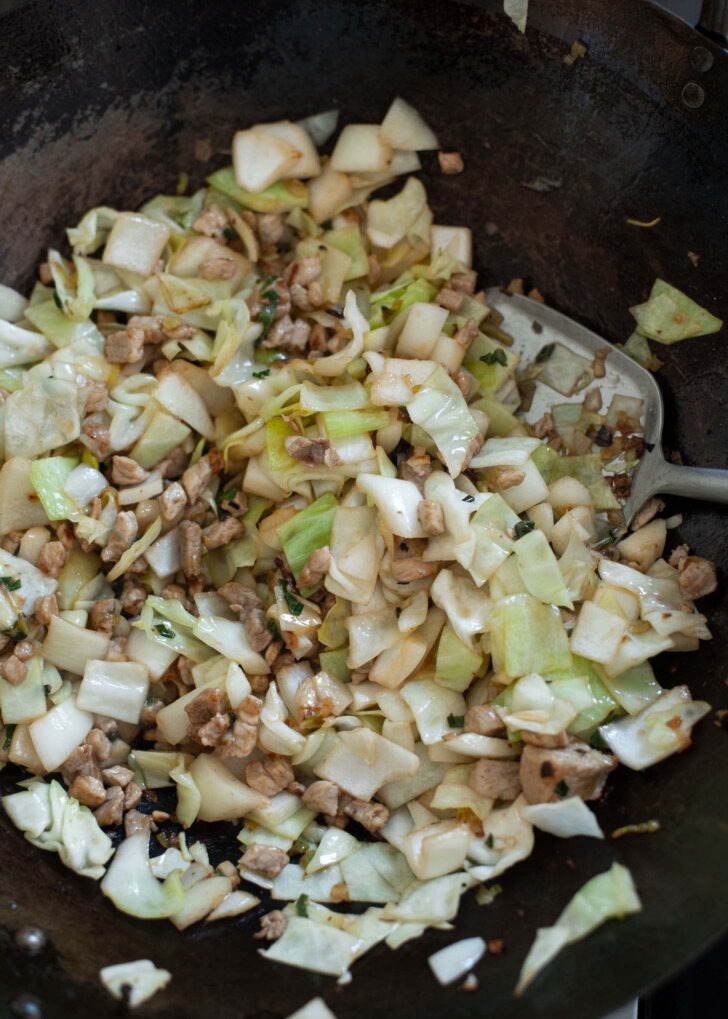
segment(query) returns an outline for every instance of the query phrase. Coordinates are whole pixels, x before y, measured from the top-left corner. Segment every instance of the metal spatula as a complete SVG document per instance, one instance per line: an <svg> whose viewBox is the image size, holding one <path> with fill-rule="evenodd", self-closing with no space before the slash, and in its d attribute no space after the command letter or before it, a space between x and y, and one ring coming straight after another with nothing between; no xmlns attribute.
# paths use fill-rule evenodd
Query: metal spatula
<svg viewBox="0 0 728 1019"><path fill-rule="evenodd" d="M643 399L642 432L647 449L632 475L631 493L623 509L627 526L645 502L656 494L669 494L728 504L728 470L680 466L666 462L662 452L663 404L660 390L652 374L616 348L611 347L605 362L606 376L595 381L602 391L603 407L607 407L614 393ZM526 363L532 361L536 352L547 344L560 343L576 353L591 360L595 352L609 346L602 338L552 308L523 296L506 294L498 288L491 288L486 295L487 305L503 315L503 330L514 338L513 348ZM534 423L556 403L584 401L584 390L566 398L544 384L537 384L531 408L525 416L528 423Z"/></svg>

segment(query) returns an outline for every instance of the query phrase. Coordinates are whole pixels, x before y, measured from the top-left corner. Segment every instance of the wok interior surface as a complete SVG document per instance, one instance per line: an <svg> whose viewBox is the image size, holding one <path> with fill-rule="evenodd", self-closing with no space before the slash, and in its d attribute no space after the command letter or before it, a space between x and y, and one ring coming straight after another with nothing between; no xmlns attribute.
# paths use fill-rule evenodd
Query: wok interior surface
<svg viewBox="0 0 728 1019"><path fill-rule="evenodd" d="M473 227L476 266L486 287L522 275L554 305L616 342L631 332L628 306L644 299L659 275L725 318L728 135L725 112L728 60L716 49L714 67L700 78L707 97L701 109L687 110L680 99L698 36L654 9L633 0L532 0L528 33L520 36L495 3L316 0L277 2L50 0L24 4L6 16L0 30L2 129L0 136L0 269L3 282L27 287L44 249L91 206L104 204L131 209L156 192L173 190L182 169L195 187L213 167L227 163L231 134L242 125L339 107L345 122L380 120L394 95L401 94L420 109L446 147L462 151L466 172L454 178L433 173L429 190L437 221ZM39 997L45 1018L117 1014L120 1008L97 983L100 966L146 957L173 972L173 981L140 1012L178 1019L212 1015L225 1019L286 1016L320 993L340 1019L390 1014L499 1017L600 1016L687 963L727 926L728 898L723 865L728 851L728 762L725 733L710 716L698 728L693 749L641 775L620 769L596 811L604 831L658 817L662 832L603 841L539 837L532 857L499 879L505 891L486 907L466 894L453 932L433 932L393 952L381 945L356 964L351 986L260 960L256 913L179 933L167 922L143 923L116 912L91 883L65 870L55 857L32 848L0 817L0 1013L23 991ZM680 450L686 463L726 467L724 334L666 348L660 379L667 405L667 447ZM551 925L574 891L617 859L631 868L645 911L566 950L520 1001L511 996L518 970L538 926ZM716 637L696 654L665 656L656 665L663 686L688 682L694 696L726 708L726 587L701 603ZM427 955L455 939L474 935L505 940L505 953L482 960L476 994L438 987L426 964ZM674 502L674 511L687 511L678 537L726 569L728 550L721 511ZM13 946L12 933L28 922L45 926L53 946L31 961ZM214 862L234 846L235 825L202 832ZM542 195L519 186L539 175L563 180L561 188ZM210 164L194 162L194 142L209 137L218 153ZM561 59L577 37L589 46L588 56L569 67ZM661 226L646 231L625 224L626 217L648 220L660 215ZM698 269L687 258L688 250L701 254ZM17 775L0 775L6 792Z"/></svg>

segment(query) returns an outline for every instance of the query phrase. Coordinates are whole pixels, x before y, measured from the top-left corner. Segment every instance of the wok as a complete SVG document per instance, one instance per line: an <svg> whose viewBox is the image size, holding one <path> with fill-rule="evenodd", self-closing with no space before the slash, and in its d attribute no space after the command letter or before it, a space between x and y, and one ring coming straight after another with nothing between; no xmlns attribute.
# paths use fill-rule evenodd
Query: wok
<svg viewBox="0 0 728 1019"><path fill-rule="evenodd" d="M473 226L476 265L486 286L523 275L554 305L611 340L622 341L631 330L627 307L643 299L658 274L725 318L728 134L728 57L711 43L647 4L633 0L532 0L528 33L520 36L502 13L500 2L458 3L447 0L332 0L235 2L180 0L48 0L13 5L0 26L0 181L0 269L4 283L28 286L43 249L94 204L133 208L152 193L173 189L182 169L196 186L212 165L223 164L233 129L261 119L295 118L336 105L350 121L379 120L396 93L416 104L446 144L463 152L466 168L460 177L433 176L431 191L436 220ZM457 936L503 937L506 951L479 964L480 989L474 994L438 987L425 959L455 936L436 931L393 952L382 945L356 964L352 986L265 962L257 954L255 915L178 933L166 922L142 923L115 912L95 886L64 869L53 855L33 849L0 818L0 1011L24 991L37 996L45 1017L116 1015L121 1011L97 983L101 965L147 957L174 973L172 984L141 1010L142 1015L231 1019L286 1016L319 993L341 1019L371 1015L482 1017L600 1016L686 965L725 929L728 919L728 758L725 733L709 718L698 729L693 749L642 775L620 769L596 810L604 831L658 817L662 832L612 841L539 839L533 856L500 879L505 892L485 908L466 895L457 923ZM725 401L728 387L723 334L667 348L660 378L667 407L667 444L689 463L726 467ZM561 955L520 1001L511 996L518 970L537 927L550 924L576 889L616 859L630 867L645 905L643 914L611 924ZM656 668L664 686L685 682L717 709L727 707L725 643L728 635L725 587L703 603L716 637L696 654L663 657ZM686 513L678 538L727 566L726 518L717 508L674 501L670 509ZM41 956L29 960L13 946L12 933L28 922L45 926L52 944ZM214 860L234 844L234 825L202 833ZM518 186L539 175L563 180L561 188L542 194ZM219 153L207 166L194 160L194 141L209 137ZM589 46L588 56L567 67L562 58L577 37ZM662 224L648 231L625 224L627 216L649 221L660 214ZM5 791L17 776L3 772ZM697 269L687 251L701 255Z"/></svg>

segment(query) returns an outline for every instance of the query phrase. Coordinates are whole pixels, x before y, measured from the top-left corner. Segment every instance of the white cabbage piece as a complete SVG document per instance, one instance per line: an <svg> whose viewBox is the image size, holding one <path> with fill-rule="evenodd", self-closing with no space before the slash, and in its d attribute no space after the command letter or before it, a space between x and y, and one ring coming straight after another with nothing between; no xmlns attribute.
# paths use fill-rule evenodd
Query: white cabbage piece
<svg viewBox="0 0 728 1019"><path fill-rule="evenodd" d="M517 680L512 686L512 697L508 707L496 705L496 710L508 728L514 731L526 730L546 735L554 735L564 731L577 716L578 712L577 708L567 700L556 696L547 682L536 672Z"/></svg>
<svg viewBox="0 0 728 1019"><path fill-rule="evenodd" d="M494 608L494 602L468 578L455 575L451 570L441 569L438 574L431 588L431 596L434 603L446 612L450 624L462 642L472 649L474 638L477 634L485 632Z"/></svg>
<svg viewBox="0 0 728 1019"><path fill-rule="evenodd" d="M347 972L356 955L358 939L345 931L323 925L305 917L291 916L288 920L284 933L267 951L259 951L264 958L327 975L340 976Z"/></svg>
<svg viewBox="0 0 728 1019"><path fill-rule="evenodd" d="M58 781L47 783L41 779L33 779L26 783L23 791L3 797L3 806L13 823L35 847L49 851L57 852L64 865L81 875L97 880L103 876L106 864L114 852L111 840L100 828L91 810L69 795Z"/></svg>
<svg viewBox="0 0 728 1019"><path fill-rule="evenodd" d="M702 701L693 701L688 686L679 686L663 693L640 713L601 725L599 732L619 761L634 770L642 770L663 760L674 753L683 751L691 745L691 728L711 710L710 705Z"/></svg>
<svg viewBox="0 0 728 1019"><path fill-rule="evenodd" d="M0 370L20 365L32 364L42 359L53 350L53 346L48 341L42 333L29 330L0 318Z"/></svg>
<svg viewBox="0 0 728 1019"><path fill-rule="evenodd" d="M542 803L524 806L521 811L521 815L535 827L559 837L566 838L577 836L587 836L603 839L604 834L594 814L579 796L571 796L553 803Z"/></svg>
<svg viewBox="0 0 728 1019"><path fill-rule="evenodd" d="M469 874L461 872L446 875L422 882L413 882L398 904L387 904L384 908L382 915L384 919L423 923L429 926L445 923L453 919L457 914L461 895L475 882Z"/></svg>
<svg viewBox="0 0 728 1019"><path fill-rule="evenodd" d="M522 966L516 992L520 995L544 967L567 945L583 939L603 923L612 918L621 918L640 911L642 906L629 870L615 862L609 870L592 878L574 896L552 927L539 929L535 940Z"/></svg>
<svg viewBox="0 0 728 1019"><path fill-rule="evenodd" d="M53 378L28 378L23 388L11 394L5 404L4 432L6 456L18 456L33 457L76 440L80 434L80 420L85 399L83 389L72 382Z"/></svg>
<svg viewBox="0 0 728 1019"><path fill-rule="evenodd" d="M519 796L512 804L492 811L483 823L484 833L482 838L472 840L469 849L469 856L476 861L476 865L469 868L470 875L480 881L492 880L519 861L528 857L532 851L534 843L533 826L522 813L527 804L523 796Z"/></svg>
<svg viewBox="0 0 728 1019"><path fill-rule="evenodd" d="M180 910L184 904L185 892L178 872L174 871L161 883L153 875L148 854L148 833L141 831L128 837L121 843L101 885L102 893L110 898L120 911L142 919L155 919L168 917Z"/></svg>
<svg viewBox="0 0 728 1019"><path fill-rule="evenodd" d="M503 6L505 14L511 19L521 33L525 33L527 20L529 0L504 0Z"/></svg>
<svg viewBox="0 0 728 1019"><path fill-rule="evenodd" d="M486 943L481 937L473 937L456 942L449 945L428 957L428 963L438 982L443 986L447 986L466 974L477 964L486 952Z"/></svg>
<svg viewBox="0 0 728 1019"><path fill-rule="evenodd" d="M156 967L151 960L145 959L103 967L99 973L100 981L115 999L126 1002L131 1009L142 1004L167 985L173 976L169 971Z"/></svg>
<svg viewBox="0 0 728 1019"><path fill-rule="evenodd" d="M387 783L415 774L419 766L419 757L368 728L361 727L348 732L339 733L334 745L314 767L314 773L320 778L335 782L354 797L369 800L380 787Z"/></svg>
<svg viewBox="0 0 728 1019"><path fill-rule="evenodd" d="M439 365L406 407L412 421L430 435L453 478L460 474L473 450L475 442L480 433L478 427L459 388Z"/></svg>
<svg viewBox="0 0 728 1019"><path fill-rule="evenodd" d="M335 1015L327 1006L322 998L318 997L312 999L290 1016L287 1019L336 1019Z"/></svg>
<svg viewBox="0 0 728 1019"><path fill-rule="evenodd" d="M37 600L52 594L56 591L58 581L44 573L28 561L12 554L4 549L0 549L0 572L2 576L20 581L20 587L13 593L21 608L22 613L29 617L33 614Z"/></svg>

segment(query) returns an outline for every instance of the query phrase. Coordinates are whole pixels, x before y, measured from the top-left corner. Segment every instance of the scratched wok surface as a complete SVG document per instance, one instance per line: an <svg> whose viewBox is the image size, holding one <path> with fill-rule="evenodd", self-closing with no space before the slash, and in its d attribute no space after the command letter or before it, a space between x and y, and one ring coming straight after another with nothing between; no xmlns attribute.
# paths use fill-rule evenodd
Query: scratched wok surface
<svg viewBox="0 0 728 1019"><path fill-rule="evenodd" d="M182 169L196 186L223 154L206 167L193 160L194 139L207 138L224 151L235 128L258 120L300 116L337 106L347 121L380 120L395 93L416 104L447 146L464 153L465 173L444 179L433 169L430 191L437 221L469 224L475 231L475 262L485 286L523 276L554 305L613 341L623 341L631 330L627 307L645 298L656 275L661 275L725 318L728 134L728 59L716 49L712 69L699 75L690 64L699 36L646 4L630 0L532 0L527 35L518 35L496 2L330 0L238 2L171 0L49 0L8 4L0 29L0 278L26 287L45 246L62 243L62 229L97 203L133 209L149 195L173 188ZM0 817L0 1015L22 991L38 996L46 1019L116 1016L124 1010L97 985L101 965L145 957L172 971L175 979L138 1014L184 1019L214 1015L222 1019L287 1016L315 994L322 994L340 1019L385 1015L516 1018L601 1015L683 967L725 929L727 920L728 762L726 735L710 717L700 725L693 749L642 775L620 770L596 810L604 831L656 816L663 831L614 841L538 839L534 855L501 878L504 891L488 908L465 896L455 935L436 931L393 952L381 945L354 966L354 984L338 989L335 981L259 960L255 914L178 933L166 922L141 923L114 911L93 884L65 870L54 856L33 849ZM725 467L727 374L723 334L664 349L665 365L659 376L667 406L666 443L689 463ZM616 859L630 867L646 908L639 916L603 927L591 939L565 951L520 1002L511 997L518 970L537 926L550 925L576 889ZM703 603L716 637L696 654L665 656L657 670L663 685L685 682L717 709L727 707L725 587ZM506 953L478 964L478 993L439 988L426 967L426 956L458 936L503 937ZM670 509L687 513L678 537L726 567L725 516L719 509L673 501ZM48 930L52 946L34 961L13 948L12 931L37 922ZM215 861L234 846L234 825L201 831ZM686 109L680 93L690 79L703 85L706 100L698 110ZM518 186L539 175L562 180L562 187L543 195ZM589 57L568 68L561 59L576 37L589 46ZM648 220L659 214L661 226L643 231L625 224L627 216ZM16 777L7 769L0 778L6 792ZM701 254L698 269L687 258L688 250Z"/></svg>

